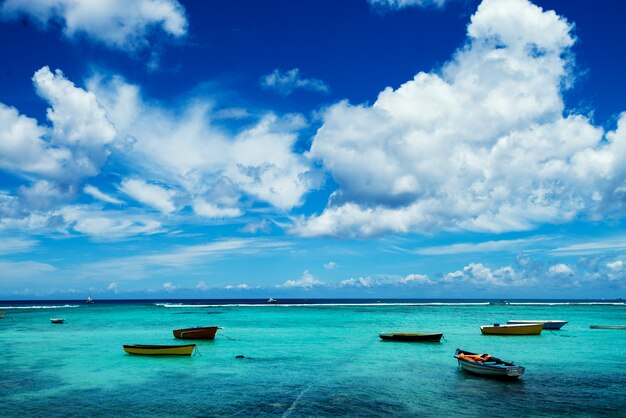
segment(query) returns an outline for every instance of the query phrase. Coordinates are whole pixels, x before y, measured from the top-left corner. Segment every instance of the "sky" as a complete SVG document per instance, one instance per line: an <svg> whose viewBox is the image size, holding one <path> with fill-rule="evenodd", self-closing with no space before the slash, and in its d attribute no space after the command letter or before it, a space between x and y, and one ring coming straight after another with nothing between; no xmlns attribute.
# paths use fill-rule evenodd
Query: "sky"
<svg viewBox="0 0 626 418"><path fill-rule="evenodd" d="M0 299L228 298L622 298L626 293L626 63L626 3L613 1L443 0L188 1L176 0L0 0Z"/></svg>

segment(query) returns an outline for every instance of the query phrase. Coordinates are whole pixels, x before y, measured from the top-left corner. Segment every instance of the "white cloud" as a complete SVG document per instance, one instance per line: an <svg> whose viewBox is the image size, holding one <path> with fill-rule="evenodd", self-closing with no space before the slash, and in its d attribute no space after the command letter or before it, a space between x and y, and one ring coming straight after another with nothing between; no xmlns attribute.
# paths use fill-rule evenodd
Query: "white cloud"
<svg viewBox="0 0 626 418"><path fill-rule="evenodd" d="M196 214L203 217L212 218L233 218L241 216L243 212L237 208L229 208L219 207L216 205L197 199L193 204L193 209Z"/></svg>
<svg viewBox="0 0 626 418"><path fill-rule="evenodd" d="M548 273L552 275L573 275L574 273L572 269L568 265L561 263L549 267L551 268L548 269Z"/></svg>
<svg viewBox="0 0 626 418"><path fill-rule="evenodd" d="M287 115L279 117L270 113L264 115L254 123L233 134L213 124L213 104L207 99L192 100L178 112L144 102L137 87L116 77L107 80L96 78L91 81L90 87L97 95L122 137L134 139L129 149L125 154L128 163L141 173L141 177L155 180L184 192L188 200L203 200L219 207L233 208L238 205L241 193L258 201L265 202L281 210L288 210L301 204L306 193L319 184L320 180L316 177L307 160L293 151L298 131L306 126L306 120L300 115Z"/></svg>
<svg viewBox="0 0 626 418"><path fill-rule="evenodd" d="M156 209L165 214L173 212L176 208L172 200L175 194L175 192L155 184L150 184L140 179L125 179L121 184L120 191L140 202Z"/></svg>
<svg viewBox="0 0 626 418"><path fill-rule="evenodd" d="M261 78L261 85L264 89L276 91L282 95L287 96L297 89L301 89L326 93L331 89L323 81L313 78L302 78L298 67L284 72L276 69L271 73Z"/></svg>
<svg viewBox="0 0 626 418"><path fill-rule="evenodd" d="M45 180L39 180L28 186L19 186L18 192L22 206L34 210L46 210L56 206L67 201L71 196L75 194L73 186L64 186L57 182Z"/></svg>
<svg viewBox="0 0 626 418"><path fill-rule="evenodd" d="M406 276L399 279L399 283L404 284L410 284L408 283L417 284L426 284L431 285L435 283L426 275L420 274L410 274Z"/></svg>
<svg viewBox="0 0 626 418"><path fill-rule="evenodd" d="M468 41L439 72L421 72L397 89L385 88L373 104L352 105L345 101L332 105L323 112L323 125L316 133L309 156L323 164L339 186L322 214L296 219L293 232L305 236L349 236L364 237L387 233L429 233L444 230L462 230L498 232L528 230L545 223L563 223L582 216L596 217L597 212L620 215L625 188L626 168L618 162L626 159L626 115L620 118L617 129L604 135L603 129L592 125L588 118L574 113L564 116L563 88L571 82L568 50L574 42L569 23L552 12L546 12L525 0L485 0L472 17L468 29Z"/></svg>
<svg viewBox="0 0 626 418"><path fill-rule="evenodd" d="M176 291L178 288L179 287L171 282L170 282L163 283L162 288L162 289L168 292Z"/></svg>
<svg viewBox="0 0 626 418"><path fill-rule="evenodd" d="M233 289L244 290L252 288L247 284L243 283L239 283L241 284L231 285L230 284L225 286L225 289L231 290Z"/></svg>
<svg viewBox="0 0 626 418"><path fill-rule="evenodd" d="M494 270L481 263L471 263L461 270L448 273L441 278L441 282L451 284L455 284L467 282L479 288L500 287L505 287L509 286L516 287L526 286L535 282L535 279L531 279L525 276L525 274L516 272L513 267L507 266Z"/></svg>
<svg viewBox="0 0 626 418"><path fill-rule="evenodd" d="M47 116L53 125L53 135L57 143L74 146L79 145L89 150L96 149L112 142L116 135L116 129L107 118L105 111L98 103L95 94L77 87L70 81L66 79L61 71L57 69L54 74L50 71L49 67L45 66L36 72L32 78L38 94L53 106L47 110Z"/></svg>
<svg viewBox="0 0 626 418"><path fill-rule="evenodd" d="M34 74L33 81L36 92L52 106L47 109L47 116L52 125L50 128L40 126L35 120L19 114L16 109L0 104L0 168L28 176L34 175L65 183L75 182L86 176L93 176L99 173L109 154L109 147L117 135L115 127L108 121L105 111L98 103L93 93L77 87L70 81L66 79L60 70L56 70L54 75L46 65Z"/></svg>
<svg viewBox="0 0 626 418"><path fill-rule="evenodd" d="M114 293L118 293L118 286L116 282L112 282L107 286L107 290L112 291Z"/></svg>
<svg viewBox="0 0 626 418"><path fill-rule="evenodd" d="M98 200L108 203L119 205L123 204L124 202L116 198L104 193L94 186L90 185L87 185L83 188L83 192L89 195Z"/></svg>
<svg viewBox="0 0 626 418"><path fill-rule="evenodd" d="M419 285L434 285L435 283L426 275L412 273L406 276L396 276L364 277L346 279L339 282L339 287L354 287L369 288L390 286Z"/></svg>
<svg viewBox="0 0 626 418"><path fill-rule="evenodd" d="M120 0L77 1L73 0L5 0L0 6L0 15L6 18L18 18L22 15L27 15L46 28L51 22L57 22L61 24L65 37L74 38L83 35L111 47L130 50L149 46L148 37L155 27L174 37L180 37L186 34L187 28L187 22L183 8L177 0L136 0L130 1Z"/></svg>
<svg viewBox="0 0 626 418"><path fill-rule="evenodd" d="M338 268L338 264L336 262L332 261L329 262L324 264L324 268L330 270L332 270Z"/></svg>
<svg viewBox="0 0 626 418"><path fill-rule="evenodd" d="M197 290L204 291L208 290L208 287L204 281L199 281L196 285L195 287Z"/></svg>
<svg viewBox="0 0 626 418"><path fill-rule="evenodd" d="M368 0L371 5L376 8L400 9L404 8L413 7L442 7L448 0Z"/></svg>
<svg viewBox="0 0 626 418"><path fill-rule="evenodd" d="M615 271L621 271L623 268L624 263L620 260L615 260L617 261L607 263L606 265L610 270Z"/></svg>
<svg viewBox="0 0 626 418"><path fill-rule="evenodd" d="M367 277L368 278L361 277L357 279L353 278L352 278L340 281L339 286L342 287L363 287L368 288L373 286L373 282L371 278Z"/></svg>
<svg viewBox="0 0 626 418"><path fill-rule="evenodd" d="M300 279L296 280L289 280L285 281L282 285L278 285L275 287L282 288L300 288L309 289L318 286L325 285L325 283L315 278L312 274L307 271L305 271Z"/></svg>
<svg viewBox="0 0 626 418"><path fill-rule="evenodd" d="M135 235L150 235L164 231L163 230L162 224L148 215L140 213L134 214L129 212L107 211L94 210L86 206L68 206L48 214L49 219L56 217L61 219L65 228L70 228L77 232L91 236L92 238L104 240L113 240Z"/></svg>
<svg viewBox="0 0 626 418"><path fill-rule="evenodd" d="M17 173L33 174L56 177L62 173L64 164L72 159L71 153L68 149L51 147L43 138L47 133L47 129L38 125L36 120L20 114L16 109L0 103L0 169L6 170Z"/></svg>

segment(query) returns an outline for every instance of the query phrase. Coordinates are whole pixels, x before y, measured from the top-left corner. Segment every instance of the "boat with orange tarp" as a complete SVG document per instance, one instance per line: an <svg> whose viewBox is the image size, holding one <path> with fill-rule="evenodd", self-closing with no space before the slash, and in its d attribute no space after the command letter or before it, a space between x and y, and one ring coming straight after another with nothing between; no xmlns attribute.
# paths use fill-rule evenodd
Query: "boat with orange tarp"
<svg viewBox="0 0 626 418"><path fill-rule="evenodd" d="M458 361L458 366L462 369L470 373L491 377L508 378L520 378L524 373L526 368L514 364L514 363L501 360L488 354L478 354L462 350L457 347L454 356Z"/></svg>

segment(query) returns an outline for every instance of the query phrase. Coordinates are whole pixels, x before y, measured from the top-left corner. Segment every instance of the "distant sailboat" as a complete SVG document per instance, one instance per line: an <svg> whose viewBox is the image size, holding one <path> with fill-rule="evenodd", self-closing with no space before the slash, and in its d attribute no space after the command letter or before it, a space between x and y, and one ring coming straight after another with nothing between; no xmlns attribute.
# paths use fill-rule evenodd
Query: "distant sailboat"
<svg viewBox="0 0 626 418"><path fill-rule="evenodd" d="M277 302L278 301L270 297L267 301L266 303L272 304L276 304Z"/></svg>
<svg viewBox="0 0 626 418"><path fill-rule="evenodd" d="M95 303L94 302L93 298L90 295L86 301L86 303L91 304Z"/></svg>

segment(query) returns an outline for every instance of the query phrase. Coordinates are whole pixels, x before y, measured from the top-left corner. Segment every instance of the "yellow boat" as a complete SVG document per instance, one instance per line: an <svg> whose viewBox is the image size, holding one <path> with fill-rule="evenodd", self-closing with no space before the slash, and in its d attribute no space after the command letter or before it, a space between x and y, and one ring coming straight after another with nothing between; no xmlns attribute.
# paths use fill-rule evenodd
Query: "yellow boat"
<svg viewBox="0 0 626 418"><path fill-rule="evenodd" d="M482 334L489 335L539 335L543 328L543 323L537 324L499 324L480 326Z"/></svg>
<svg viewBox="0 0 626 418"><path fill-rule="evenodd" d="M124 351L130 354L143 355L155 355L160 356L164 355L185 356L190 356L197 344L181 345L149 345L133 344L131 345L123 345Z"/></svg>

